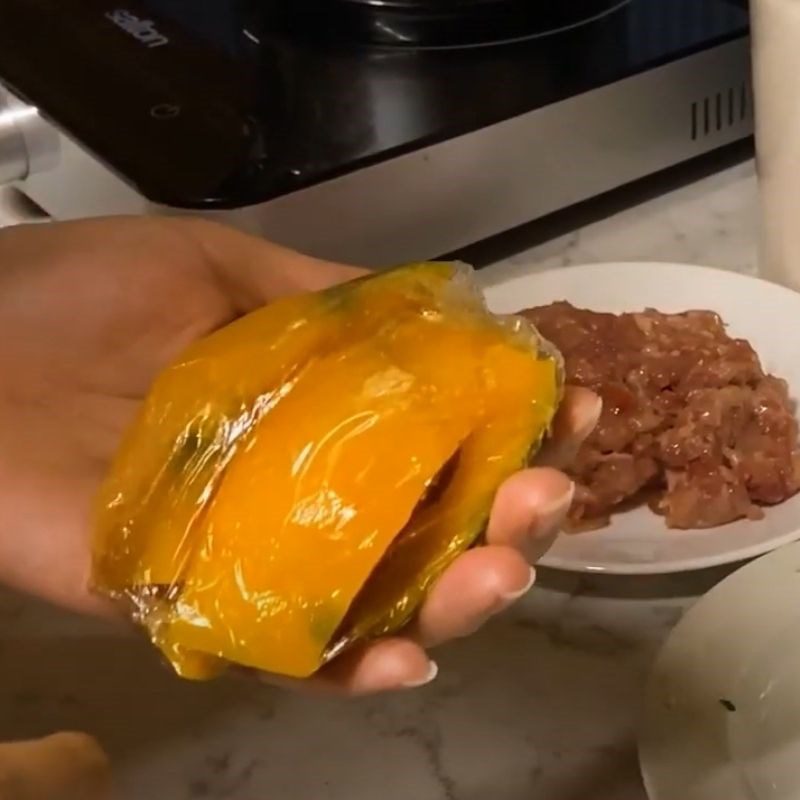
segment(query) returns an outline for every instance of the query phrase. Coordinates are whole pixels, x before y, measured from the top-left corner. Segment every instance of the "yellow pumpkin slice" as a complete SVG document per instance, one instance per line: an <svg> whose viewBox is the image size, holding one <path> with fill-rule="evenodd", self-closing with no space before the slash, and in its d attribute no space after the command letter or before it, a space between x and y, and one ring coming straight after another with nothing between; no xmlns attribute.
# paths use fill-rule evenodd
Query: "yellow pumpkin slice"
<svg viewBox="0 0 800 800"><path fill-rule="evenodd" d="M485 402L480 420L461 447L447 474L436 488L435 495L420 506L364 586L330 645L328 656L335 655L352 642L393 633L406 624L432 584L460 553L474 543L484 530L496 491L505 480L529 463L548 428L558 399L557 363L551 359L532 360L522 349L495 346L485 352L490 385L485 388Z"/></svg>
<svg viewBox="0 0 800 800"><path fill-rule="evenodd" d="M231 463L201 527L201 544L187 574L166 641L266 671L297 677L308 676L319 667L324 651L354 597L408 519L427 484L453 454L470 429L468 421L448 414L449 409L412 374L398 368L370 343L316 361L304 373L289 399L264 418L240 454Z"/></svg>

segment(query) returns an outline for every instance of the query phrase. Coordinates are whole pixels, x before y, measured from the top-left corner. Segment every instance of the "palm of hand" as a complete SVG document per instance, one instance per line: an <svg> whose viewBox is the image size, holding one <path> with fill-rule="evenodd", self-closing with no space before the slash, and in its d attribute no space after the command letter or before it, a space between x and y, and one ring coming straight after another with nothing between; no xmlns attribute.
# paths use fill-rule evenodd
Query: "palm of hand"
<svg viewBox="0 0 800 800"><path fill-rule="evenodd" d="M0 400L0 581L80 611L108 613L107 605L88 591L91 503L126 426L131 422L155 375L191 342L257 306L283 294L326 286L357 275L357 270L306 258L218 226L198 222L141 218L29 227L0 232ZM505 487L506 501L494 510L490 536L497 544L465 555L434 588L411 640L382 641L336 664L329 677L335 683L355 692L412 684L431 671L421 646L468 632L528 583L528 568L518 551L541 509L569 487L564 477L545 469L535 484ZM567 432L577 436L589 431L597 408L584 396L566 419Z"/></svg>
<svg viewBox="0 0 800 800"><path fill-rule="evenodd" d="M36 228L0 236L0 307L1 373L7 376L0 399L0 450L3 454L3 492L12 501L0 504L0 530L14 531L0 557L12 574L0 576L17 586L81 610L98 606L86 590L89 520L93 496L125 427L130 423L155 374L192 340L227 322L237 313L214 279L211 266L189 237L166 226L138 225L105 231L101 247L83 231Z"/></svg>

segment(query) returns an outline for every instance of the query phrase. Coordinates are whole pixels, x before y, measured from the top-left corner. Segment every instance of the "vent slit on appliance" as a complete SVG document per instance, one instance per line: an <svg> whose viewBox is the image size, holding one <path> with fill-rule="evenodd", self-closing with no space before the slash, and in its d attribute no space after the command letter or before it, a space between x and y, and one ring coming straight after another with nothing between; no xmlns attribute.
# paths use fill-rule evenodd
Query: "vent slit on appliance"
<svg viewBox="0 0 800 800"><path fill-rule="evenodd" d="M692 102L690 108L690 136L692 141L696 141L725 132L729 129L738 127L749 122L752 114L749 87L746 82L739 85L727 87Z"/></svg>
<svg viewBox="0 0 800 800"><path fill-rule="evenodd" d="M735 95L734 90L732 87L728 89L728 100L727 104L728 116L728 126L732 126L734 124L735 116Z"/></svg>

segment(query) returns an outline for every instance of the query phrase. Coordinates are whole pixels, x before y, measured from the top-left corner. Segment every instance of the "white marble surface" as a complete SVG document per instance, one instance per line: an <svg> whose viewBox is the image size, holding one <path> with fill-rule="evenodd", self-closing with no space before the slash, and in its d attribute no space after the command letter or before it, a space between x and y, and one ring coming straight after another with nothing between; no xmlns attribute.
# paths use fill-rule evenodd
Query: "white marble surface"
<svg viewBox="0 0 800 800"><path fill-rule="evenodd" d="M354 703L286 695L251 683L226 681L196 686L171 677L140 640L73 619L12 596L0 595L0 739L35 735L59 728L78 728L97 734L115 757L119 782L125 798L218 798L226 800L487 800L646 800L636 760L635 731L642 687L653 653L689 603L724 573L618 580L547 574L520 606L476 636L442 650L439 678L422 691ZM755 187L751 164L744 164L489 267L488 279L559 264L626 259L695 262L751 271L755 260Z"/></svg>

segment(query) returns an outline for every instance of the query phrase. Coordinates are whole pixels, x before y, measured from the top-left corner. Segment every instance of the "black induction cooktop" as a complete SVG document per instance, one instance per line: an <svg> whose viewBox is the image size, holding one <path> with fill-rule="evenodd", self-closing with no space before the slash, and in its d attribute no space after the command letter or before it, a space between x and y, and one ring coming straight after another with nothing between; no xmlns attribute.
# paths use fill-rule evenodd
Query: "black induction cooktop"
<svg viewBox="0 0 800 800"><path fill-rule="evenodd" d="M446 140L605 85L748 33L746 4L732 0L464 0L390 0L133 0L117 8L102 0L4 0L0 6L0 78L155 203L188 208L231 207L261 202L436 142Z"/></svg>

